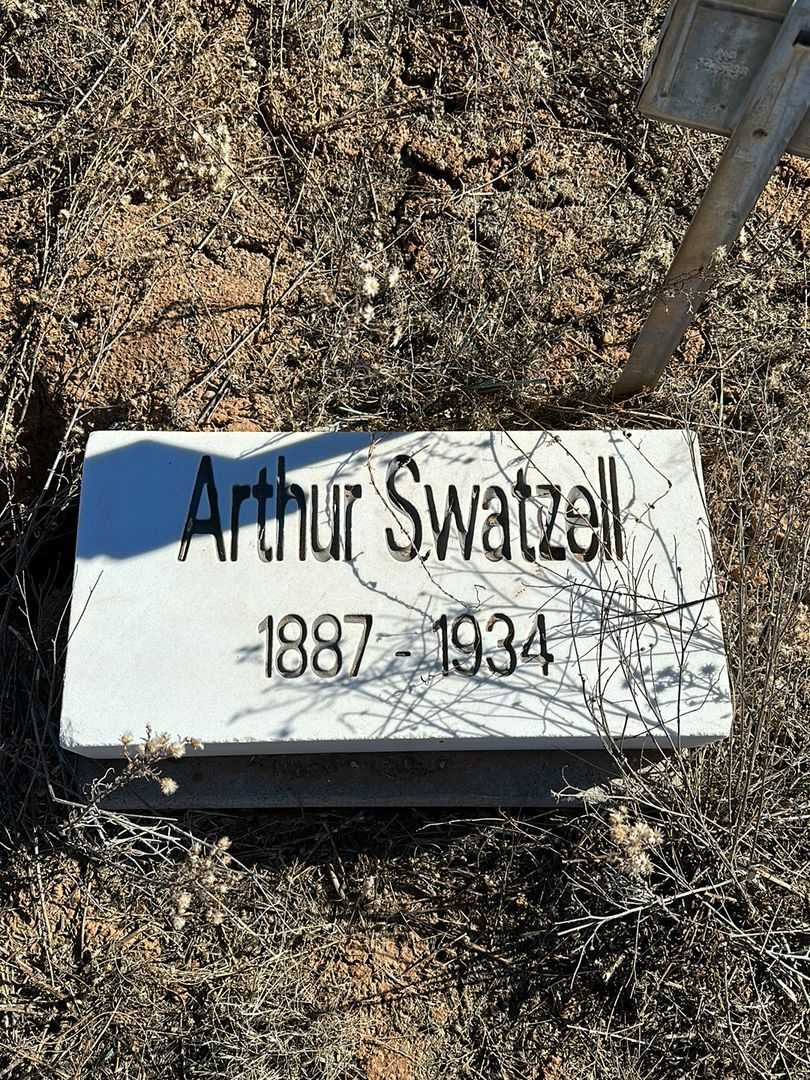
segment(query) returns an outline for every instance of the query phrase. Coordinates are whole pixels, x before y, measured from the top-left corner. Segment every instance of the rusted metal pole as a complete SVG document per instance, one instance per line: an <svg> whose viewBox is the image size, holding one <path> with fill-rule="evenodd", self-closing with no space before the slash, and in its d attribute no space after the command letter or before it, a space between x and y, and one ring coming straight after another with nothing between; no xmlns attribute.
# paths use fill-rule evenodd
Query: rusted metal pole
<svg viewBox="0 0 810 1080"><path fill-rule="evenodd" d="M713 268L736 239L774 169L810 107L810 0L794 0L770 51L749 92L739 120L649 314L612 392L615 400L656 385L668 361L681 340L713 280Z"/></svg>

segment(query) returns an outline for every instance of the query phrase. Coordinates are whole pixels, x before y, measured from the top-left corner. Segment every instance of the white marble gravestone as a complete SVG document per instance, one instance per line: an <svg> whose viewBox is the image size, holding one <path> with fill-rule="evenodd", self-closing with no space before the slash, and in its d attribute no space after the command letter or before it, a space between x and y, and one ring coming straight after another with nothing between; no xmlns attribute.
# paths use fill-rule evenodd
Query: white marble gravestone
<svg viewBox="0 0 810 1080"><path fill-rule="evenodd" d="M62 719L62 745L87 756L118 757L123 734L140 740L148 731L201 740L211 754L381 750L598 747L610 736L625 746L697 744L728 734L732 711L697 442L684 431L512 432L201 434L114 431L91 435L84 470Z"/></svg>

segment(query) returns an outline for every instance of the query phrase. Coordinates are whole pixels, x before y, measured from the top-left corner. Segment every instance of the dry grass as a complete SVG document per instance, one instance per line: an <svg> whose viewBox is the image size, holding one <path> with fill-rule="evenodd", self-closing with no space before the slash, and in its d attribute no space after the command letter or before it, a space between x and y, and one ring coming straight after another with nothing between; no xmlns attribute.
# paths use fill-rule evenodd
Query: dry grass
<svg viewBox="0 0 810 1080"><path fill-rule="evenodd" d="M784 160L659 390L632 407L610 406L606 395L719 152L720 140L644 124L633 106L661 14L660 4L602 2L241 3L3 0L0 186L0 416L2 867L0 958L0 1077L364 1078L799 1077L808 1073L810 733L810 530L807 336L808 163ZM80 458L88 431L112 426L226 429L603 426L689 424L700 433L738 711L733 738L641 777L628 773L612 804L572 814L277 813L126 818L70 804L55 739Z"/></svg>

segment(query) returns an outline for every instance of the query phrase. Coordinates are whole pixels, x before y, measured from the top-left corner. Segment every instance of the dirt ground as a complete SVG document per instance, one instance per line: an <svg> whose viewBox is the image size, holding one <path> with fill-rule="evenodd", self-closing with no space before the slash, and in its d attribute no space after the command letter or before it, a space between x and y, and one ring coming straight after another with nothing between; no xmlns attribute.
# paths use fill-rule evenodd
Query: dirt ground
<svg viewBox="0 0 810 1080"><path fill-rule="evenodd" d="M810 996L810 770L810 492L808 322L810 162L784 157L658 390L620 406L608 394L724 144L720 138L645 122L634 103L664 12L658 0L424 0L396 1L0 0L0 343L0 754L5 782L0 800L0 1077L352 1078L357 1080L806 1077ZM733 738L648 774L627 773L613 801L575 813L510 811L172 814L126 819L78 796L63 772L56 730L81 459L88 432L112 427L220 430L613 427L690 426L700 434L737 713Z"/></svg>

